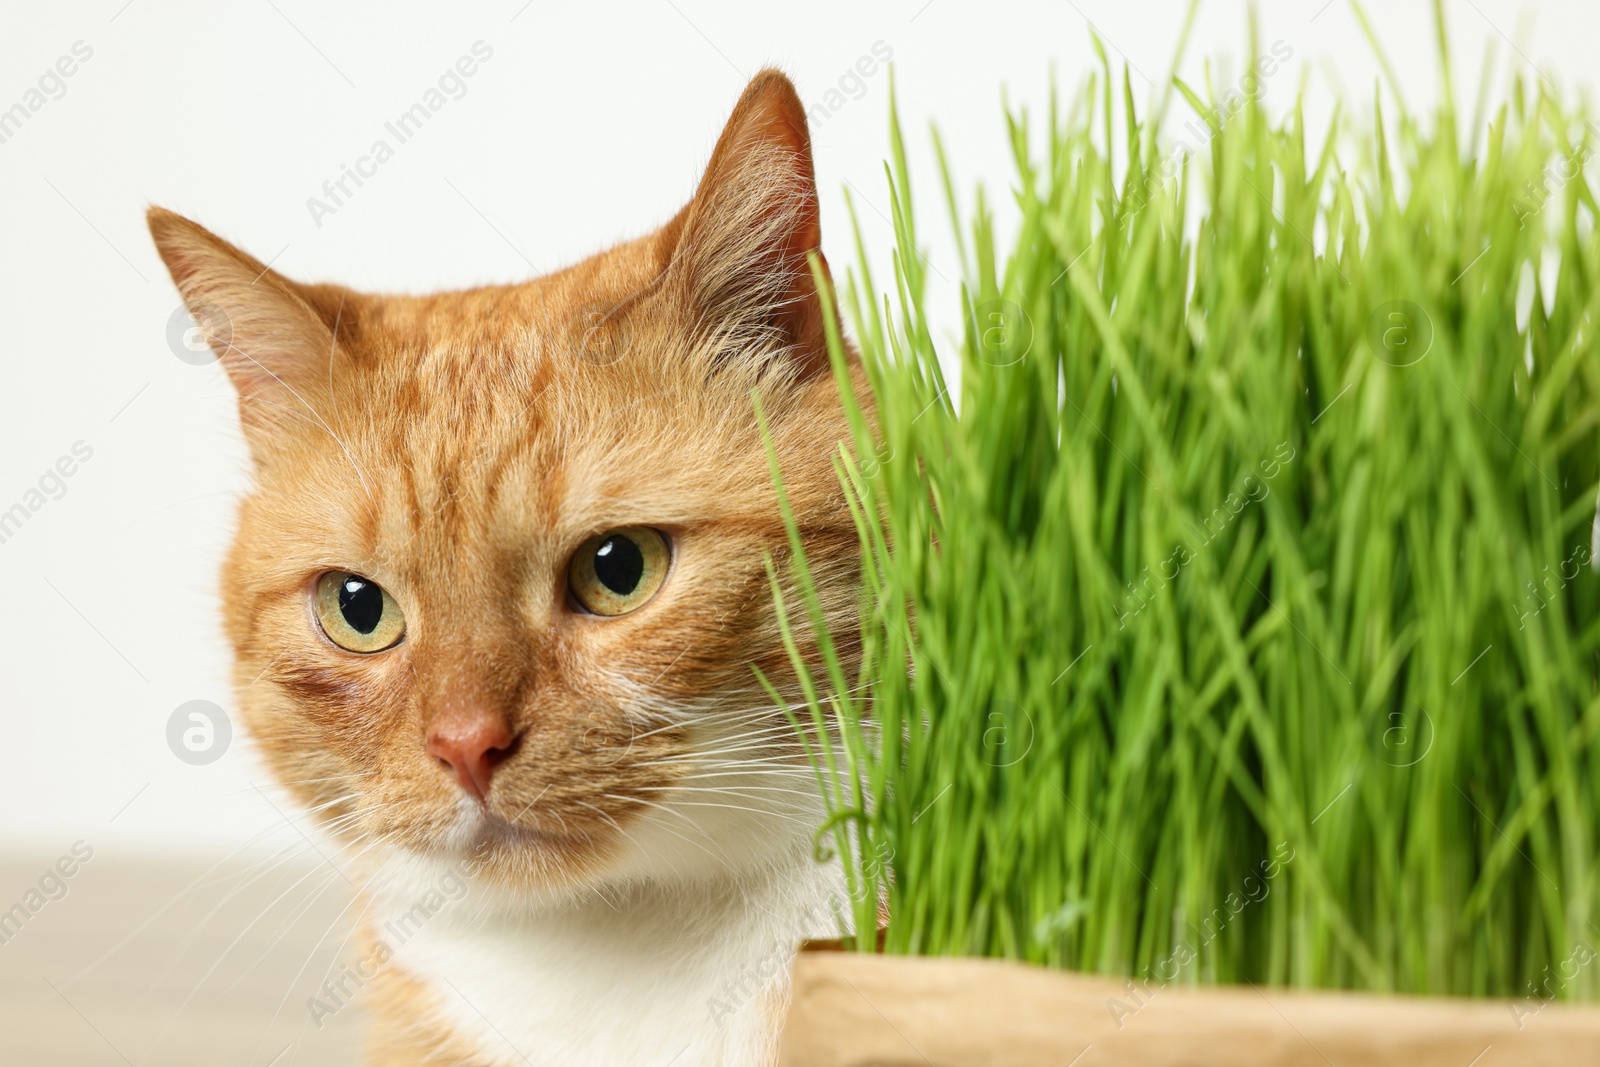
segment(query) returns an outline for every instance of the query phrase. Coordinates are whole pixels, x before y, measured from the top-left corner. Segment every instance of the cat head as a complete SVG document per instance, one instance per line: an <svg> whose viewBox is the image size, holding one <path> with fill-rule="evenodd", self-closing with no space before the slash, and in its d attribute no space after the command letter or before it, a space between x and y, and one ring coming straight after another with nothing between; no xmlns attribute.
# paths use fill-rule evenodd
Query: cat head
<svg viewBox="0 0 1600 1067"><path fill-rule="evenodd" d="M762 687L753 666L794 696L764 559L770 553L782 574L786 540L752 396L759 395L801 531L839 633L851 632L858 543L831 460L848 431L825 344L824 310L807 257L820 249L817 195L803 108L787 78L767 70L744 91L690 203L659 231L527 283L409 298L293 282L190 221L156 207L148 219L160 255L235 386L255 473L219 589L235 657L238 704L273 771L332 830L352 843L462 863L491 883L566 889L632 879L688 878L767 865L809 846L820 802L781 706Z"/></svg>

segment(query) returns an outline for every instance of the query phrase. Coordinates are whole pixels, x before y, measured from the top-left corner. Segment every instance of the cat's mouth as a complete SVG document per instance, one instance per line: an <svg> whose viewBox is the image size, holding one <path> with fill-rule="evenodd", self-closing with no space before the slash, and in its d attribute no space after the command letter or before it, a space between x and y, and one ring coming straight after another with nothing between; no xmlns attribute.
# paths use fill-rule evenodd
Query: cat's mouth
<svg viewBox="0 0 1600 1067"><path fill-rule="evenodd" d="M461 793L442 805L374 804L376 819L362 827L363 832L383 838L418 856L466 864L468 868L497 880L567 883L584 872L592 872L614 858L627 835L628 815L584 800L549 795L562 792L559 786L548 790L534 788L506 794L492 793L487 804Z"/></svg>
<svg viewBox="0 0 1600 1067"><path fill-rule="evenodd" d="M474 877L505 887L524 889L570 889L601 868L613 851L611 836L604 828L557 828L531 824L525 814L512 822L516 812L502 814L473 802L470 814L465 812L450 832L431 841L431 849L464 864Z"/></svg>
<svg viewBox="0 0 1600 1067"><path fill-rule="evenodd" d="M597 834L528 824L526 808L509 816L482 805L474 803L463 807L470 808L470 814L464 813L459 835L459 845L469 853L533 851L567 857L594 852L598 843Z"/></svg>

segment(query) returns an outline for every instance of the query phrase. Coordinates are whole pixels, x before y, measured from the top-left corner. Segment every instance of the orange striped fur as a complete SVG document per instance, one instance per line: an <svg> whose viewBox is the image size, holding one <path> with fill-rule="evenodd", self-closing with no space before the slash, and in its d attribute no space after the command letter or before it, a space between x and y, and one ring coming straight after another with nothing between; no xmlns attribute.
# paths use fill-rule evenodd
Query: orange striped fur
<svg viewBox="0 0 1600 1067"><path fill-rule="evenodd" d="M816 189L802 105L785 76L763 71L738 103L692 202L658 231L527 283L421 296L383 296L291 281L181 216L152 207L148 223L161 254L234 384L256 471L220 585L242 718L283 786L360 859L373 944L387 937L378 922L442 869L463 869L472 891L393 953L366 990L375 1016L372 1065L569 1063L752 1064L770 1059L793 939L832 932L827 900L839 889L809 858L821 804L781 710L759 686L752 665L795 696L763 559L770 552L782 569L786 542L751 397L760 394L797 517L840 635L853 632L857 540L830 458L848 432L824 345L822 309L805 260L819 245ZM611 618L574 611L567 589L567 561L591 535L639 524L671 538L672 568L659 592L636 612ZM318 575L344 569L379 582L405 611L405 639L381 654L351 654L320 635L310 599ZM464 705L494 708L520 735L480 806L424 749L430 723ZM758 990L742 977L754 962L764 974Z"/></svg>

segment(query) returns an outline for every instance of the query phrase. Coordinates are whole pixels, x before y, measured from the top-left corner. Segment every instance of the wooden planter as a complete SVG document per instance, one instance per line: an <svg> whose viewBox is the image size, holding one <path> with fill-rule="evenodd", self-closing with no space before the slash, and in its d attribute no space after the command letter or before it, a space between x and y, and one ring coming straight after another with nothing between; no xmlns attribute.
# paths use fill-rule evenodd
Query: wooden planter
<svg viewBox="0 0 1600 1067"><path fill-rule="evenodd" d="M779 1057L782 1067L1193 1067L1571 1067L1600 1064L1600 1008L1524 1000L1477 1000L1303 992L1252 986L1217 988L1134 986L1115 979L1060 972L1005 961L892 957L808 950L795 959L793 999Z"/></svg>

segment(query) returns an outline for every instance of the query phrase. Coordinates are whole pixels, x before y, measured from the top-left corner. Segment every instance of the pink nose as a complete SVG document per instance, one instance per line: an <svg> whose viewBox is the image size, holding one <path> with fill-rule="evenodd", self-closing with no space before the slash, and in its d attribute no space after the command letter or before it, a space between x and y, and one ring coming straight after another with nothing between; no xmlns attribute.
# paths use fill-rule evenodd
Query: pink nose
<svg viewBox="0 0 1600 1067"><path fill-rule="evenodd" d="M433 724L428 733L425 750L454 774L462 789L481 803L485 803L495 769L514 749L517 739L501 715L484 712L466 715L448 716Z"/></svg>

